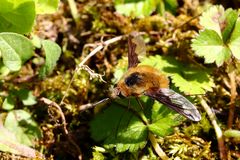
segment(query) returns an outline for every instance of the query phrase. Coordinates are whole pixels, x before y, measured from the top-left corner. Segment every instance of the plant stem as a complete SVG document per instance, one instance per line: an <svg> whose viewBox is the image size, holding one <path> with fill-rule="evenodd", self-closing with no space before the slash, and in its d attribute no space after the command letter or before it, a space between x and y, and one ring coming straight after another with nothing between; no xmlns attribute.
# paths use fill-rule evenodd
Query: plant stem
<svg viewBox="0 0 240 160"><path fill-rule="evenodd" d="M234 71L232 71L229 75L230 81L230 85L231 89L230 87L231 96L230 105L228 117L228 121L227 125L228 129L232 128L233 121L234 117L235 107L235 101L237 93L236 90L236 83L235 76L236 76Z"/></svg>
<svg viewBox="0 0 240 160"><path fill-rule="evenodd" d="M150 132L149 132L148 136L150 140L155 151L159 157L163 160L168 160L169 158L162 149L158 143L154 135Z"/></svg>
<svg viewBox="0 0 240 160"><path fill-rule="evenodd" d="M218 147L220 154L220 158L221 160L225 160L227 159L226 148L225 149L223 134L221 129L217 123L216 117L207 103L203 98L199 96L199 100L204 109L209 117L210 120L214 128L216 135L218 143Z"/></svg>
<svg viewBox="0 0 240 160"><path fill-rule="evenodd" d="M115 37L104 42L93 50L94 51L91 51L89 55L85 58L83 60L78 66L80 69L81 67L81 66L85 64L88 59L89 59L94 55L101 50L106 46L110 44L118 41L122 39L123 36L117 36L119 37Z"/></svg>
<svg viewBox="0 0 240 160"><path fill-rule="evenodd" d="M74 0L68 0L68 3L70 8L71 14L76 24L77 24L77 23L79 20L80 15L79 15L76 4Z"/></svg>
<svg viewBox="0 0 240 160"><path fill-rule="evenodd" d="M39 100L41 101L48 105L50 109L51 105L52 106L56 108L58 110L61 117L62 122L63 126L63 129L64 133L69 141L75 148L77 151L78 155L78 159L81 160L82 160L82 152L80 148L73 139L71 135L71 133L70 135L67 129L67 125L65 117L63 112L60 106L56 103L46 98L43 97Z"/></svg>
<svg viewBox="0 0 240 160"><path fill-rule="evenodd" d="M148 125L149 124L147 119L143 111L144 109L139 98L137 96L136 99L138 103L142 110L139 112L138 112L140 117L145 124L146 125Z"/></svg>

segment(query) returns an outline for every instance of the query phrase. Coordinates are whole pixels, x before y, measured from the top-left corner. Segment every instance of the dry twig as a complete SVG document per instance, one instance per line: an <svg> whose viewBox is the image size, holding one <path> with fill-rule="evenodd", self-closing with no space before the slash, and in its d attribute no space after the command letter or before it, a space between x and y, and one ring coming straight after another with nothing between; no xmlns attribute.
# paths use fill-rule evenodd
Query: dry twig
<svg viewBox="0 0 240 160"><path fill-rule="evenodd" d="M68 0L68 3L70 8L71 14L73 18L77 25L78 21L79 23L79 18L80 16L78 12L77 6L74 0Z"/></svg>
<svg viewBox="0 0 240 160"><path fill-rule="evenodd" d="M87 61L88 60L98 52L104 48L106 46L110 44L118 41L122 39L123 36L117 36L119 37L115 37L106 41L102 43L92 51L91 51L89 55L85 57L81 63L75 68L73 75L66 90L65 94L64 94L62 99L61 100L60 105L62 105L64 101L64 99L65 99L70 88L76 74L79 68L82 68L83 66ZM101 78L102 75L98 76L96 77L99 77Z"/></svg>
<svg viewBox="0 0 240 160"><path fill-rule="evenodd" d="M222 160L226 160L227 159L226 148L225 149L223 134L221 129L217 123L217 120L215 115L212 111L208 104L207 103L203 98L199 96L200 97L198 97L201 104L209 117L210 120L214 128L216 135L218 143L218 147L220 155L220 159Z"/></svg>
<svg viewBox="0 0 240 160"><path fill-rule="evenodd" d="M230 74L229 72L230 84L230 92L231 94L230 105L228 117L228 121L227 126L228 128L232 128L233 120L234 120L235 104L235 100L237 95L236 86L236 78L235 80L236 75L234 71L233 70Z"/></svg>
<svg viewBox="0 0 240 160"><path fill-rule="evenodd" d="M152 133L149 133L148 136L150 140L155 151L159 157L163 160L168 160L169 158L162 149L158 143L155 137Z"/></svg>
<svg viewBox="0 0 240 160"><path fill-rule="evenodd" d="M78 153L78 159L81 160L82 160L82 153L80 148L79 147L72 138L67 129L67 125L65 117L63 112L62 111L61 107L56 103L46 98L43 97L39 100L46 104L50 107L51 106L55 107L59 112L59 113L61 116L62 123L64 132L69 141L76 149Z"/></svg>

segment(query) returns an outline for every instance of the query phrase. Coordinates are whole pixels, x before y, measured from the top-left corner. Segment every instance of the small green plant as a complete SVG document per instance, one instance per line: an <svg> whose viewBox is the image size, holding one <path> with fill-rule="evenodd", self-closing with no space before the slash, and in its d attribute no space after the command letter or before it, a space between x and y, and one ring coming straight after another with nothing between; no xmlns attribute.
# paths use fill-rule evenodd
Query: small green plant
<svg viewBox="0 0 240 160"><path fill-rule="evenodd" d="M165 11L169 11L174 14L178 5L177 1L175 0L137 0L127 1L129 0L124 1L120 0L116 0L115 3L115 7L117 11L118 12L129 16L131 15L135 17L147 16L151 15L155 11L161 15L165 15L164 14Z"/></svg>
<svg viewBox="0 0 240 160"><path fill-rule="evenodd" d="M240 60L240 23L239 12L230 8L226 10L220 5L218 6L213 6L209 8L206 12L204 12L200 18L200 23L203 27L203 29L196 38L192 40L192 45L191 43L192 48L195 52L195 54L199 56L204 58L205 63L213 63L215 62L217 66L222 68L228 74L230 81L231 85L230 90L231 88L231 96L230 109L228 117L228 127L231 128L233 123L235 106L236 94L237 94L236 87L236 80L235 78L238 73L239 75L238 68L238 63L235 59ZM223 66L224 63L228 65Z"/></svg>
<svg viewBox="0 0 240 160"><path fill-rule="evenodd" d="M2 57L3 63L2 67L5 74L11 71L19 71L22 65L34 55L34 47L40 47L42 45L44 51L46 55L46 62L40 72L40 76L43 77L50 73L53 69L60 55L61 51L60 47L56 44L48 40L39 40L38 44L40 44L40 46L34 46L31 40L30 40L21 34L26 34L31 32L34 24L36 14L40 14L51 13L57 10L58 0L51 1L43 0L23 0L15 1L11 0L11 1L4 0L1 2L0 17L0 57Z"/></svg>
<svg viewBox="0 0 240 160"><path fill-rule="evenodd" d="M33 40L29 39L25 34L31 34L32 29L34 24L36 15L39 14L52 13L57 10L58 0L54 0L50 1L46 0L1 0L0 11L0 55L1 59L0 66L0 79L4 80L5 76L12 74L17 75L25 63L29 60L34 57L34 52L36 48L40 48L45 54L45 63L39 70L39 77L43 78L51 73L56 65L56 63L60 56L61 52L61 48L56 43L49 40L42 40L33 36ZM0 120L1 131L0 138L0 150L35 158L34 157L36 151L30 148L26 148L27 146L34 147L35 145L35 141L41 138L42 134L38 125L34 120L31 114L23 109L15 109L20 107L16 105L31 106L37 104L36 98L31 91L20 86L14 86L10 85L7 89L5 87L2 91L6 93L3 99L1 115L4 115L4 121ZM30 156L28 152L35 153ZM12 134L7 134L8 132Z"/></svg>
<svg viewBox="0 0 240 160"><path fill-rule="evenodd" d="M239 73L238 70L238 62L236 61L240 59L240 23L239 12L230 8L226 10L220 5L215 6L211 6L208 10L204 12L200 18L200 23L203 28L192 42L191 46L197 56L203 57L206 63L214 63L224 72L225 70L225 75L228 75L230 85L229 89L230 101L228 117L227 128L232 128L233 127L235 111L237 91L237 84L236 78ZM217 137L219 148L220 155L220 159L226 159L227 155L224 144L222 134L220 127L216 125L215 121L214 117L214 113L207 112L210 118L215 130ZM208 103L201 102L206 109ZM215 71L219 71L217 67ZM231 133L232 132L226 132L226 134ZM223 79L223 77L220 78Z"/></svg>
<svg viewBox="0 0 240 160"><path fill-rule="evenodd" d="M196 38L192 40L192 48L199 57L204 57L206 63L212 63L216 62L217 66L221 66L225 62L232 56L240 60L240 55L239 51L240 47L240 19L236 10L228 9L227 8L226 12L222 6L213 6L201 15L200 19L200 23L203 27L203 29Z"/></svg>
<svg viewBox="0 0 240 160"><path fill-rule="evenodd" d="M2 109L7 110L11 110L15 107L17 99L18 100L20 100L25 106L29 106L33 105L37 103L36 98L32 93L30 90L22 88L23 89L17 90L11 90L9 91L9 95L5 98L2 106Z"/></svg>
<svg viewBox="0 0 240 160"><path fill-rule="evenodd" d="M57 9L59 0L50 0L52 1L46 0L17 0L19 1L11 0L1 0L0 13L0 32L13 32L22 34L26 34L31 32L35 20L36 14L49 14L55 12Z"/></svg>
<svg viewBox="0 0 240 160"><path fill-rule="evenodd" d="M33 119L31 114L26 111L22 109L16 109L16 104L17 100L19 100L26 106L31 106L37 103L36 98L32 93L30 90L25 89L22 89L18 90L13 90L9 91L9 95L5 98L1 108L7 112L1 112L1 115L5 115L4 122L5 123L0 122L1 127L0 128L1 132L0 137L0 150L6 152L8 152L16 154L24 155L28 154L26 152L36 152L26 146L33 147L35 146L35 141L41 138L42 134L40 128L37 123ZM24 153L23 148L27 148L26 149Z"/></svg>
<svg viewBox="0 0 240 160"><path fill-rule="evenodd" d="M30 40L25 37L21 35L16 33L15 33L4 32L0 33L0 50L3 63L10 71L16 71L20 70L21 66L28 60L33 56L33 50L34 48Z"/></svg>

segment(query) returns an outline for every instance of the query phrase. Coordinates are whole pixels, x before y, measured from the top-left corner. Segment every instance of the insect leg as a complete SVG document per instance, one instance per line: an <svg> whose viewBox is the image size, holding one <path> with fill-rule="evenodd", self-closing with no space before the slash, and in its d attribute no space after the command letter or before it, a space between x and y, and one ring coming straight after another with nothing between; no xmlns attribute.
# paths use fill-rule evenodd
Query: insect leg
<svg viewBox="0 0 240 160"><path fill-rule="evenodd" d="M142 109L143 110L144 110L143 106L141 102L137 96L136 99L139 105Z"/></svg>

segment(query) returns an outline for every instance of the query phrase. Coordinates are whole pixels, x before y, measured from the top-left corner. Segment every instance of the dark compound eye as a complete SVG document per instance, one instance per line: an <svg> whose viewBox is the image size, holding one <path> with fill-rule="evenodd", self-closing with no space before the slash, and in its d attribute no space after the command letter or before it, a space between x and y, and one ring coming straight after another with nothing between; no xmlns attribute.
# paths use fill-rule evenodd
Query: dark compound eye
<svg viewBox="0 0 240 160"><path fill-rule="evenodd" d="M142 79L141 78L139 73L137 72L135 72L131 74L125 79L125 84L130 87L131 86L132 86L140 82L141 82Z"/></svg>

